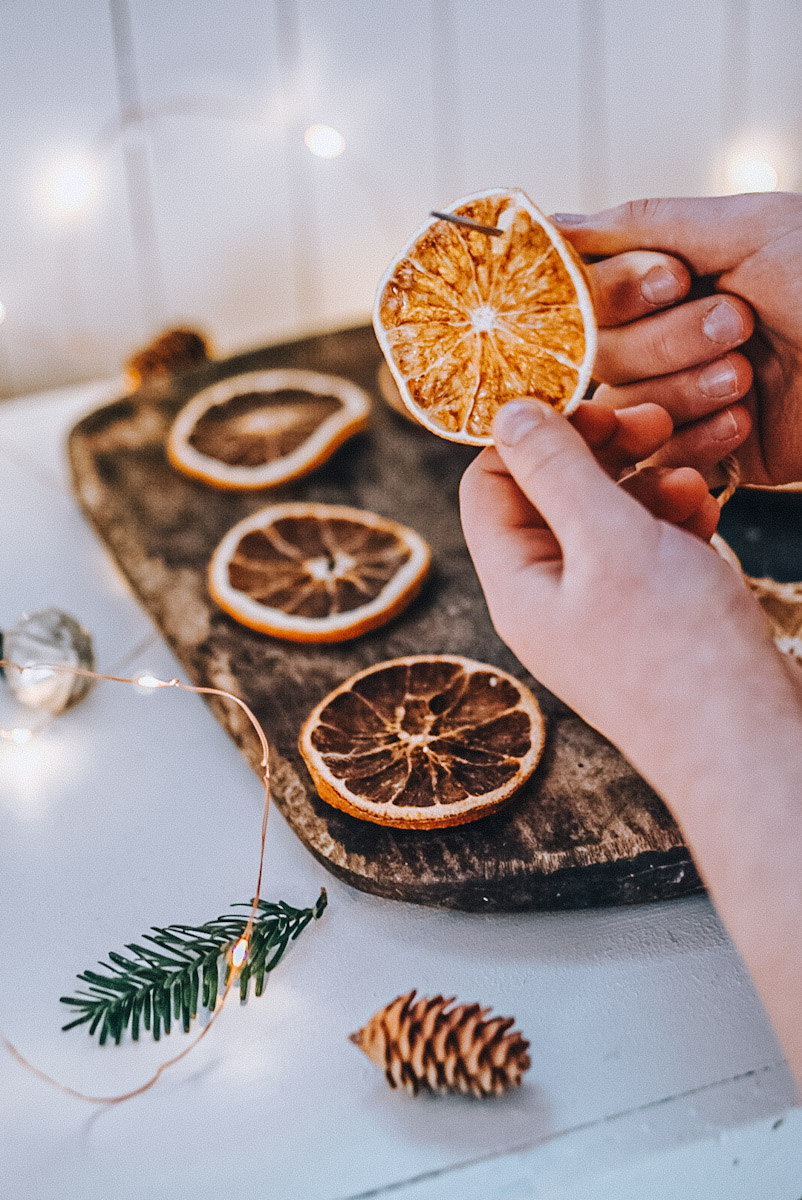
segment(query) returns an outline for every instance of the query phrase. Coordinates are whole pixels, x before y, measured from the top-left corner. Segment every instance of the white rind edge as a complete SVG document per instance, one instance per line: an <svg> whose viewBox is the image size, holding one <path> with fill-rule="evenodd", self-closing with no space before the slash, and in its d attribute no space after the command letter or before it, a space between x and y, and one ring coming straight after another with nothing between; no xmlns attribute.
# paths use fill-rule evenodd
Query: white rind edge
<svg viewBox="0 0 802 1200"><path fill-rule="evenodd" d="M248 488L278 484L304 470L307 463L318 459L337 435L368 416L371 406L371 399L361 387L346 378L295 368L277 368L269 370L243 373L228 377L198 392L177 414L170 431L168 441L171 453L186 465L187 470L201 477L218 476L229 486ZM342 410L325 419L313 434L290 454L259 467L232 467L198 451L187 441L198 419L209 409L225 402L244 390L274 392L286 389L302 390L317 395L333 395L343 402Z"/></svg>
<svg viewBox="0 0 802 1200"><path fill-rule="evenodd" d="M388 608L411 587L428 567L431 555L429 545L416 531L393 520L372 512L351 507L295 501L267 506L238 522L222 538L210 559L209 576L214 588L214 596L229 597L240 613L257 627L269 623L273 629L313 634L334 633L344 630ZM343 614L333 614L325 618L291 617L279 609L258 603L229 584L225 569L239 542L247 533L287 516L309 516L353 520L403 536L411 551L410 558L396 574L386 588L370 603Z"/></svg>
<svg viewBox="0 0 802 1200"><path fill-rule="evenodd" d="M584 318L586 345L585 357L574 394L561 412L566 417L574 411L584 396L591 378L597 347L596 325L592 302L586 281L569 253L564 250L562 235L520 188L493 188L462 197L440 211L453 212L466 204L496 196L512 196L549 235L574 284ZM381 298L385 287L400 261L407 256L422 235L440 219L431 216L418 229L391 262L382 276L376 292L373 311L373 328L385 359L399 389L403 402L416 421L443 439L478 446L492 445L494 440L490 436L483 438L461 432L457 434L436 428L433 423L422 419L421 411L410 395L406 382L395 364L389 342L380 317Z"/></svg>
<svg viewBox="0 0 802 1200"><path fill-rule="evenodd" d="M546 723L538 701L529 688L514 676L492 664L452 654L425 654L407 656L377 663L351 676L321 700L310 713L303 724L299 741L302 754L314 760L318 771L333 790L343 795L356 811L363 812L368 820L379 812L391 812L397 820L414 819L423 829L426 823L420 808L414 806L368 805L343 785L342 781L335 776L311 745L309 740L311 731L325 706L337 695L351 688L359 680L373 673L390 667L436 660L459 664L469 674L487 671L514 684L528 700L526 710L532 718L535 713L539 721L539 739L533 722L531 747L524 759L520 760L524 776L511 792L504 786L481 796L481 807L491 806L500 798L512 797L534 772L540 760L545 742ZM425 812L447 814L455 814L478 807L475 798Z"/></svg>

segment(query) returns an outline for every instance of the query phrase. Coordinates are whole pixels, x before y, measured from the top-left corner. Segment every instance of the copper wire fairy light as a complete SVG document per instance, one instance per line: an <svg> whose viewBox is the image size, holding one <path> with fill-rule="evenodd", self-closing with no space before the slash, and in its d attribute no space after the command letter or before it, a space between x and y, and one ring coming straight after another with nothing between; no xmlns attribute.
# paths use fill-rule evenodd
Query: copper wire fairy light
<svg viewBox="0 0 802 1200"><path fill-rule="evenodd" d="M65 671L97 681L120 683L155 689L172 688L195 694L217 696L234 702L242 710L257 734L262 752L260 764L264 791L264 805L261 829L258 872L251 908L244 932L228 954L230 967L229 976L219 1002L207 1023L194 1039L178 1053L160 1064L156 1071L141 1085L124 1093L108 1096L90 1095L61 1082L27 1060L0 1029L0 1041L9 1054L26 1070L65 1094L90 1103L109 1105L119 1104L142 1094L154 1086L164 1072L187 1056L208 1033L222 1011L227 998L247 957L250 936L257 915L262 881L270 796L269 744L260 723L251 709L241 698L223 689L181 683L177 678L163 680L148 674L133 678L100 673L71 665L45 663L20 665L10 660L0 659L0 669L21 671L33 667L43 670ZM28 729L29 738L23 739L14 736L19 730L0 730L0 738L16 742L29 739L34 734Z"/></svg>

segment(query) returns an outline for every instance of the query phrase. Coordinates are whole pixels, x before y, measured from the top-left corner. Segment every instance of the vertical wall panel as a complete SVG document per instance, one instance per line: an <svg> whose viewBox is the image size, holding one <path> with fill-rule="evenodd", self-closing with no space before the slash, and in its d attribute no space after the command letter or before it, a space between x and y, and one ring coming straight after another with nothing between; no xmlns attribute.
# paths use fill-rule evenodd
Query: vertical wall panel
<svg viewBox="0 0 802 1200"><path fill-rule="evenodd" d="M298 0L300 69L302 106L297 115L295 147L305 123L325 123L337 128L347 140L342 157L324 161L306 154L301 168L312 194L316 235L311 244L317 257L316 288L311 319L328 325L365 318L370 313L378 280L390 259L434 205L448 198L438 195L432 96L432 24L429 0L403 0L378 4L373 0Z"/></svg>
<svg viewBox="0 0 802 1200"><path fill-rule="evenodd" d="M95 203L68 220L50 211L42 186L55 164L76 153L92 156L101 129L117 116L117 94L107 0L71 0L70 5L41 5L22 0L7 0L0 9L0 139L2 150L0 197L4 231L0 244L0 299L8 308L7 320L1 325L0 388L6 393L115 371L128 345L143 334L121 157L112 151L100 161L99 191Z"/></svg>
<svg viewBox="0 0 802 1200"><path fill-rule="evenodd" d="M287 112L281 103L276 38L275 4L270 0L229 0L224 6L212 0L194 0L190 8L157 0L129 0L145 132L149 141L158 250L164 281L163 323L192 322L207 328L223 353L252 346L293 333L298 324L290 242L290 218L284 140Z"/></svg>
<svg viewBox="0 0 802 1200"><path fill-rule="evenodd" d="M748 72L745 111L747 120L746 139L753 144L755 151L766 155L779 171L779 187L788 190L802 190L802 2L798 0L750 0L748 7L748 41L746 63Z"/></svg>
<svg viewBox="0 0 802 1200"><path fill-rule="evenodd" d="M569 211L581 205L581 169L580 6L578 0L503 0L453 0L459 68L454 127L461 132L466 192L498 186L521 186L542 209Z"/></svg>
<svg viewBox="0 0 802 1200"><path fill-rule="evenodd" d="M654 0L648 5L639 0L606 0L604 14L610 149L610 193L605 203L647 196L711 193L718 189L718 161L724 124L726 0Z"/></svg>

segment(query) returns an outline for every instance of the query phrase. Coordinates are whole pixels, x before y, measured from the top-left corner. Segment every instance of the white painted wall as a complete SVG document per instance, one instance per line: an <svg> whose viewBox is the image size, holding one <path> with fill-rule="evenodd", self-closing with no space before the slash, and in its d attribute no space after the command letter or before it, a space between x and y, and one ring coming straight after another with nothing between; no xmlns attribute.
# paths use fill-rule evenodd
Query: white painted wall
<svg viewBox="0 0 802 1200"><path fill-rule="evenodd" d="M0 300L8 312L0 330L0 396L115 371L130 351L169 323L194 322L210 332L221 354L366 318L376 282L391 255L428 212L474 189L498 185L523 186L545 210L591 208L646 194L712 193L728 189L726 151L740 144L772 159L784 188L802 186L802 0L468 0L159 0L1 0L0 13ZM97 168L97 194L70 217L53 209L53 169L77 157ZM344 155L329 161L314 158L303 145L303 132L312 121L333 124L347 139Z"/></svg>

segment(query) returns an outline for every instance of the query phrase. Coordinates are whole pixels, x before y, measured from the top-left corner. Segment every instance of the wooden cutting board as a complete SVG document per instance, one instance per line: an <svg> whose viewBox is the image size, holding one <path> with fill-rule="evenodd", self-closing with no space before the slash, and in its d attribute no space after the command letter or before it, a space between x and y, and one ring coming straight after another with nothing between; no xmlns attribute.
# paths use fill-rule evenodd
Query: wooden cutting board
<svg viewBox="0 0 802 1200"><path fill-rule="evenodd" d="M701 889L700 881L678 829L657 796L610 744L528 675L495 635L461 534L457 500L459 478L475 451L438 439L386 407L375 384L381 354L370 328L360 327L248 354L203 368L160 400L136 393L84 417L69 436L73 488L83 508L195 684L225 688L241 695L256 712L272 744L273 798L296 834L329 871L357 888L391 898L474 911L577 907L670 898ZM496 665L522 678L536 692L547 721L546 751L532 780L504 810L474 823L441 831L395 831L357 820L319 800L296 748L302 720L324 695L351 674L382 659L422 652L458 653ZM391 624L357 640L333 646L293 645L248 630L220 611L206 592L206 567L215 545L234 522L270 502L302 498L371 509L415 527L433 547L433 575L414 604ZM164 440L172 419L189 395L232 372L295 365L351 378L375 397L370 429L341 448L329 462L305 478L269 492L224 493L180 474L167 463ZM260 752L252 731L235 705L212 702L214 713L256 768Z"/></svg>

